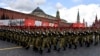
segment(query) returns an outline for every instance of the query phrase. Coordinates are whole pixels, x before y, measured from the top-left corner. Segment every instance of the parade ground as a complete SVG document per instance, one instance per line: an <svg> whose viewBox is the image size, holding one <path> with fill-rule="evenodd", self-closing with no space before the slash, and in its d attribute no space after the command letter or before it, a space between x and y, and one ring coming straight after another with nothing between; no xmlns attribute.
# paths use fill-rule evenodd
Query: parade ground
<svg viewBox="0 0 100 56"><path fill-rule="evenodd" d="M52 50L51 53L46 53L45 51L42 55L33 51L31 47L29 50L27 50L25 49L20 46L15 45L15 44L4 41L1 41L0 39L0 56L100 56L100 44L96 46L91 45L91 46L87 48L88 47L83 46L85 47L78 47L78 49L68 49L67 47L66 51L61 51L59 52Z"/></svg>

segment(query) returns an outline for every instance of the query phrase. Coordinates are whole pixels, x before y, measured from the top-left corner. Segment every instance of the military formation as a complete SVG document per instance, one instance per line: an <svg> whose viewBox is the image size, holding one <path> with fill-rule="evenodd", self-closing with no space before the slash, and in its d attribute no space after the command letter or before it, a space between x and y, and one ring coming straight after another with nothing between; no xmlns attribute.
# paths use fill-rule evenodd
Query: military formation
<svg viewBox="0 0 100 56"><path fill-rule="evenodd" d="M27 50L31 47L32 47L33 51L37 52L41 54L45 52L44 51L45 49L47 53L49 53L53 50L58 51L56 52L60 52L61 50L65 51L67 49L65 48L73 49L77 49L79 47L90 47L92 45L96 46L96 44L97 46L100 40L100 31L98 30L88 30L90 29L86 30L67 30L69 29L65 30L67 29L62 30L58 29L39 29L33 30L35 29L29 30L20 29L16 29L12 28L14 29L8 28L0 28L0 40L1 40L13 43L19 46L21 46Z"/></svg>

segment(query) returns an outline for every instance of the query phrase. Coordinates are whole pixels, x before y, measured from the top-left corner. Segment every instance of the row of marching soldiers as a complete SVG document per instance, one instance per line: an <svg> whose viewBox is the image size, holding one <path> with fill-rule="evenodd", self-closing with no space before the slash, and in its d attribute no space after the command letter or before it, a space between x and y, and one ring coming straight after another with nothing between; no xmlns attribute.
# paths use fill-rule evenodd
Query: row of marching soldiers
<svg viewBox="0 0 100 56"><path fill-rule="evenodd" d="M0 40L1 40L14 43L18 45L23 47L23 48L27 49L31 48L29 47L32 46L34 51L37 52L41 53L41 54L45 51L43 50L47 50L48 53L52 51L50 50L55 50L59 52L61 50L66 50L66 48L72 48L77 49L78 46L82 47L83 46L90 47L90 45L98 45L98 44L100 40L100 33L98 29L98 31L96 30L92 30L78 31L66 30L62 31L58 30L34 30L30 31L24 30L14 29L0 28Z"/></svg>

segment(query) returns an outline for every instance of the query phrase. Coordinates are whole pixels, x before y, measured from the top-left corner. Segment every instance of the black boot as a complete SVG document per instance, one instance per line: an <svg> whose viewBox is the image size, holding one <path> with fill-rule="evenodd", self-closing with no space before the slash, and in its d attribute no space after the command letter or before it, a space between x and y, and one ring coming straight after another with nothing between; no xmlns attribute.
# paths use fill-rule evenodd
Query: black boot
<svg viewBox="0 0 100 56"><path fill-rule="evenodd" d="M90 43L87 42L87 46L85 47L90 47Z"/></svg>
<svg viewBox="0 0 100 56"><path fill-rule="evenodd" d="M74 45L74 49L77 49L77 45Z"/></svg>
<svg viewBox="0 0 100 56"><path fill-rule="evenodd" d="M66 47L63 47L63 51L67 50L66 49Z"/></svg>
<svg viewBox="0 0 100 56"><path fill-rule="evenodd" d="M59 47L57 51L60 52L61 47L60 49Z"/></svg>
<svg viewBox="0 0 100 56"><path fill-rule="evenodd" d="M43 50L41 48L39 52L41 54L43 54Z"/></svg>
<svg viewBox="0 0 100 56"><path fill-rule="evenodd" d="M57 50L57 48L58 47L54 46L54 50Z"/></svg>
<svg viewBox="0 0 100 56"><path fill-rule="evenodd" d="M38 52L38 48L35 47L34 50L36 52Z"/></svg>
<svg viewBox="0 0 100 56"><path fill-rule="evenodd" d="M82 44L82 42L79 42L80 47L84 46Z"/></svg>
<svg viewBox="0 0 100 56"><path fill-rule="evenodd" d="M68 48L70 48L68 49L72 48L71 44L70 43Z"/></svg>
<svg viewBox="0 0 100 56"><path fill-rule="evenodd" d="M28 45L24 48L27 50L28 50L30 46Z"/></svg>
<svg viewBox="0 0 100 56"><path fill-rule="evenodd" d="M51 51L50 47L47 52L48 53L52 52Z"/></svg>
<svg viewBox="0 0 100 56"><path fill-rule="evenodd" d="M94 46L97 46L98 44L98 42L96 42L95 41Z"/></svg>

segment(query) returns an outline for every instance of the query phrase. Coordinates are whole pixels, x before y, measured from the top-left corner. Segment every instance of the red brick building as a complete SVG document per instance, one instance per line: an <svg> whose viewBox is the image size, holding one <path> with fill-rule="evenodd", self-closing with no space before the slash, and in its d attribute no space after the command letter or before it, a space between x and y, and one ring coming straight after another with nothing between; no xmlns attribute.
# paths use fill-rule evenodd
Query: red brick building
<svg viewBox="0 0 100 56"><path fill-rule="evenodd" d="M79 15L79 10L77 15L77 22L76 23L69 23L65 20L60 18L60 14L59 11L56 12L56 17L46 14L42 9L39 8L38 6L35 10L33 10L30 14L25 14L25 13L17 12L17 11L12 11L12 10L4 9L4 8L0 8L0 20L14 20L14 19L25 19L26 20L24 24L25 24L25 26L33 26L34 25L35 26L35 23L39 22L38 26L48 26L48 25L51 25L53 27L52 25L54 24L56 27L71 27L71 28L77 28L78 27L78 28L81 28L81 27L87 27L85 26L85 23L83 19L83 23L80 23L80 15ZM14 25L14 23L11 24L12 27ZM32 23L30 23L30 20ZM34 22L31 21L34 21ZM43 22L41 23L41 22ZM52 23L54 23L52 24ZM41 24L41 25L40 25Z"/></svg>
<svg viewBox="0 0 100 56"><path fill-rule="evenodd" d="M65 27L63 26L68 27L70 26L69 23L66 23L68 22L63 19L61 19L59 14L60 14L58 10L56 13L56 17L46 14L45 12L38 7L36 9L31 12L33 13L27 14L19 12L6 9L2 8L0 8L0 19L2 20L6 19L5 20L9 19L13 20L11 19L31 19L40 21L45 22L54 23L61 27L61 26Z"/></svg>

